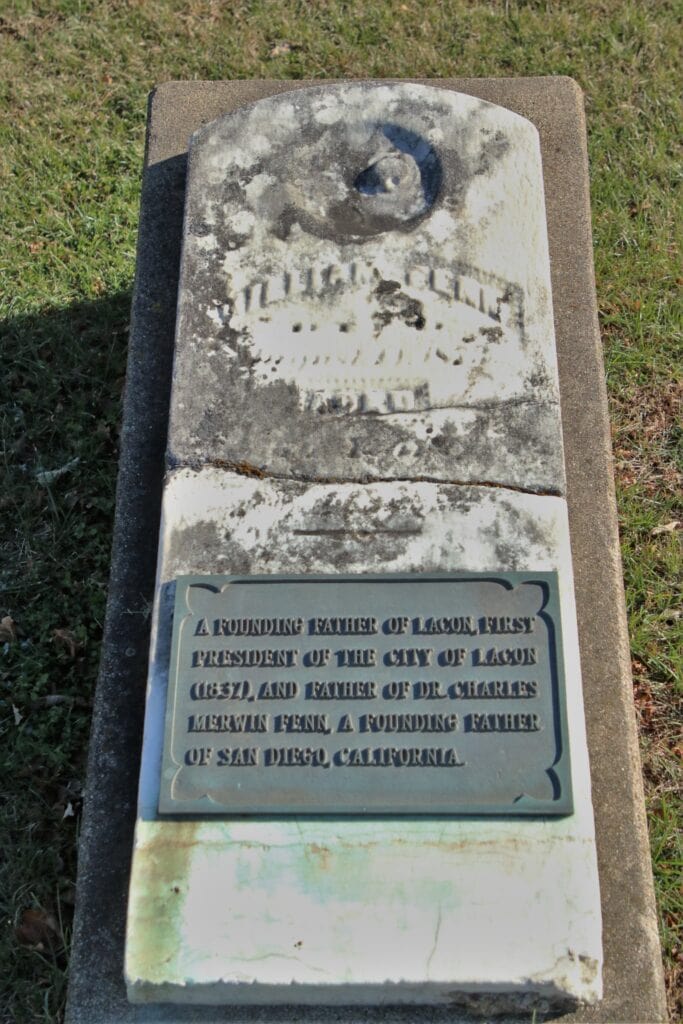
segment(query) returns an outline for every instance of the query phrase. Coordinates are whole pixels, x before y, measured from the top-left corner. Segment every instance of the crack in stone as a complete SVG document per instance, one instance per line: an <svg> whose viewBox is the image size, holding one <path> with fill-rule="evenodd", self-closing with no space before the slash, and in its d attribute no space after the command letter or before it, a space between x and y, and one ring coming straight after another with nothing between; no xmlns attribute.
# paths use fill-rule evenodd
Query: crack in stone
<svg viewBox="0 0 683 1024"><path fill-rule="evenodd" d="M426 962L426 974L428 979L432 960L437 948L438 944L442 921L442 907L439 903L438 908L437 919L434 936L432 947Z"/></svg>
<svg viewBox="0 0 683 1024"><path fill-rule="evenodd" d="M234 461L223 459L207 459L202 461L174 460L168 466L167 479L173 474L187 468L195 472L205 468L223 469L239 475L253 477L260 479L315 485L358 485L362 486L385 483L432 483L444 486L475 487L506 490L517 493L539 496L565 497L559 488L534 488L491 480L479 479L446 479L433 476L421 475L405 477L378 477L367 475L363 479L317 476L305 474L298 475L270 472L245 461Z"/></svg>
<svg viewBox="0 0 683 1024"><path fill-rule="evenodd" d="M320 974L329 975L329 972L323 968L312 965L299 956L276 952L270 952L252 956L234 956L233 959L240 962L247 963L257 962L274 959L293 961L301 963L305 963L308 968Z"/></svg>

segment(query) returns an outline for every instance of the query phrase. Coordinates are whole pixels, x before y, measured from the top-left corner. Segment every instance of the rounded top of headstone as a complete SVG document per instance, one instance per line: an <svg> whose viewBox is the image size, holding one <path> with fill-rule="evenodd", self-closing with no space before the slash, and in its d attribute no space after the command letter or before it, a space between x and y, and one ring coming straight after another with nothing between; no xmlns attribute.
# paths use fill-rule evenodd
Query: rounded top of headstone
<svg viewBox="0 0 683 1024"><path fill-rule="evenodd" d="M349 479L423 478L495 481L556 492L562 485L561 447L554 444L559 432L540 150L535 126L510 110L449 89L408 83L346 83L288 90L238 109L206 125L193 138L189 153L170 448L170 462L222 459L286 477Z"/></svg>
<svg viewBox="0 0 683 1024"><path fill-rule="evenodd" d="M463 196L473 172L481 173L484 167L470 167L472 153L458 150L448 128L490 103L435 87L403 83L394 84L347 83L298 90L254 103L204 126L194 137L193 150L203 151L202 161L214 183L221 173L243 191L245 204L275 237L286 239L295 223L307 233L339 242L362 241L389 231L411 232L441 204L444 191L452 208ZM482 138L482 149L496 159L496 141ZM530 123L506 110L507 117L534 130Z"/></svg>

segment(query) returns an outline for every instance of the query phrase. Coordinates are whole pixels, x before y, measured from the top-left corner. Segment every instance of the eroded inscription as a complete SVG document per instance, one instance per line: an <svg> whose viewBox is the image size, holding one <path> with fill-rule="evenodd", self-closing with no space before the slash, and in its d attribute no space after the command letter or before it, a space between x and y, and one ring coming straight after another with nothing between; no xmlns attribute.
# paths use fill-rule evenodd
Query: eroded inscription
<svg viewBox="0 0 683 1024"><path fill-rule="evenodd" d="M228 301L212 308L209 315L216 324L230 324L234 331L249 333L251 354L249 365L243 365L242 373L268 383L276 377L297 382L303 389L299 398L304 409L343 413L390 413L445 408L461 399L482 368L488 366L492 355L506 360L522 346L525 307L521 288L508 280L463 263L447 267L409 264L389 277L373 263L354 261L347 264L322 264L251 281L228 296Z"/></svg>
<svg viewBox="0 0 683 1024"><path fill-rule="evenodd" d="M386 812L425 813L568 813L571 808L561 655L561 636L556 573L519 573L436 576L262 577L182 577L177 580L160 802L161 813Z"/></svg>

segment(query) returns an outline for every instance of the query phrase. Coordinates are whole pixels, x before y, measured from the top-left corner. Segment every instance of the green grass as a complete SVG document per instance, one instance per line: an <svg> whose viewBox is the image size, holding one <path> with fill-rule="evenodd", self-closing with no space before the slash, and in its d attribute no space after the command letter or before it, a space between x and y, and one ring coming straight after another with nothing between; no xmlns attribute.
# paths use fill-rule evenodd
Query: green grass
<svg viewBox="0 0 683 1024"><path fill-rule="evenodd" d="M655 530L683 517L676 495L681 486L680 259L676 244L676 196L680 115L676 98L681 37L676 3L657 0L430 2L283 0L220 3L215 0L113 0L102 2L6 0L0 7L0 235L3 466L0 617L10 616L0 627L0 719L3 796L0 831L8 852L0 861L0 1024L60 1021L75 876L75 851L91 701L96 673L107 582L129 301L132 282L147 93L154 84L172 78L276 78L573 75L587 93L596 269L612 417L628 606L657 892L673 1020L680 1013L682 939L680 929L680 740L675 729L681 706L680 533ZM71 465L51 482L36 474Z"/></svg>

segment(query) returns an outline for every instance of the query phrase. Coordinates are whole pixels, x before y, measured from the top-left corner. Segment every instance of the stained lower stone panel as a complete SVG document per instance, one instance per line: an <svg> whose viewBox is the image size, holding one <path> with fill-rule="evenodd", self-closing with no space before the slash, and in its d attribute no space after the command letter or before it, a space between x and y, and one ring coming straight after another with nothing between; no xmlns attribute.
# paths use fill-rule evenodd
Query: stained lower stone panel
<svg viewBox="0 0 683 1024"><path fill-rule="evenodd" d="M268 480L206 469L180 471L169 478L164 499L160 568L129 911L126 969L129 997L135 1001L256 1003L401 1002L447 1003L498 990L500 1006L510 1005L510 992L538 1006L561 1006L600 998L601 938L598 884L576 630L566 505L563 499L482 488L417 483L314 485ZM158 807L173 601L167 584L179 575L204 573L219 560L223 571L254 574L287 572L304 560L312 574L359 566L372 573L487 571L493 563L501 570L558 571L574 810L568 817L514 820L447 817L339 819L327 816L206 821L159 820ZM508 533L495 524L511 523Z"/></svg>

